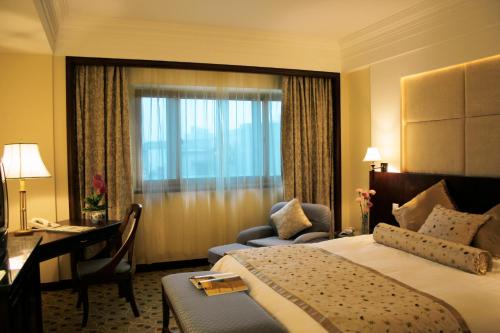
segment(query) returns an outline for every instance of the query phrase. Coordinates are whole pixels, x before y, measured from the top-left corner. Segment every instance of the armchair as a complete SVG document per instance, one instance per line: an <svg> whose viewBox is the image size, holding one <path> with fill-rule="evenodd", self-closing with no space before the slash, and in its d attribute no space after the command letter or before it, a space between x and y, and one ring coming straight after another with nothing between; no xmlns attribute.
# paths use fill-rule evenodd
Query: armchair
<svg viewBox="0 0 500 333"><path fill-rule="evenodd" d="M302 203L301 205L305 214L312 224L312 226L296 234L290 239L285 240L279 239L275 228L270 217L267 225L254 227L241 231L237 237L237 243L250 246L258 247L278 245L285 245L303 243L310 243L328 240L329 236L331 213L329 208L323 205L319 204ZM279 202L272 206L269 216L281 209L288 202Z"/></svg>

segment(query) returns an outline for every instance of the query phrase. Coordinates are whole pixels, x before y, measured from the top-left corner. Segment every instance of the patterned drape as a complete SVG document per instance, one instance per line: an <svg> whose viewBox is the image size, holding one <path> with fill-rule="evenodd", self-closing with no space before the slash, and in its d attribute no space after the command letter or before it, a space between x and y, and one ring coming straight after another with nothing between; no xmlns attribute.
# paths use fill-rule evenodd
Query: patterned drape
<svg viewBox="0 0 500 333"><path fill-rule="evenodd" d="M78 172L80 205L82 205L84 198L92 192L92 178L96 173L104 176L108 188L107 197L109 219L121 219L132 200L130 153L129 113L128 104L128 86L125 68L117 66L76 66L76 81L76 126L77 132Z"/></svg>
<svg viewBox="0 0 500 333"><path fill-rule="evenodd" d="M284 197L287 201L297 197L302 202L325 204L332 209L334 193L333 186L333 117L332 84L331 79L325 78L299 77L295 76L284 76L283 81L283 99L281 132L282 170Z"/></svg>

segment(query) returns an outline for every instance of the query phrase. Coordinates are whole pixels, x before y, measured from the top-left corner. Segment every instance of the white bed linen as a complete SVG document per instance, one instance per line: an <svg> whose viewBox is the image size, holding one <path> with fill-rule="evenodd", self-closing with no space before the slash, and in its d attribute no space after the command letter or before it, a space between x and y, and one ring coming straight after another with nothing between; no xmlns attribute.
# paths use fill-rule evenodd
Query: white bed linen
<svg viewBox="0 0 500 333"><path fill-rule="evenodd" d="M462 316L473 333L487 333L500 332L500 261L494 261L494 270L483 276L471 274L451 267L445 266L375 242L370 234L327 241L310 245L319 247L376 270L388 276L398 280L412 287L441 299L455 308ZM325 332L324 328L297 306L280 295L252 274L231 256L225 256L213 266L213 271L239 273L248 285L250 296L277 319L291 332Z"/></svg>

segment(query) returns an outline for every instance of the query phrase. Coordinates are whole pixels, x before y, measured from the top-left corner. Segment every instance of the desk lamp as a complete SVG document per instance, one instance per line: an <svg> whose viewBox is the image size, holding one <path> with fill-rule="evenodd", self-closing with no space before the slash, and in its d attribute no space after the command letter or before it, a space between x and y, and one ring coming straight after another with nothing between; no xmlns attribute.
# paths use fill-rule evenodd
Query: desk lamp
<svg viewBox="0 0 500 333"><path fill-rule="evenodd" d="M8 144L4 145L4 150L2 160L5 170L6 179L19 179L20 185L19 189L20 197L20 225L21 229L13 233L17 235L29 234L33 232L27 228L27 216L26 191L25 178L40 178L51 177L41 158L38 146L38 144L30 143L16 143L14 144Z"/></svg>

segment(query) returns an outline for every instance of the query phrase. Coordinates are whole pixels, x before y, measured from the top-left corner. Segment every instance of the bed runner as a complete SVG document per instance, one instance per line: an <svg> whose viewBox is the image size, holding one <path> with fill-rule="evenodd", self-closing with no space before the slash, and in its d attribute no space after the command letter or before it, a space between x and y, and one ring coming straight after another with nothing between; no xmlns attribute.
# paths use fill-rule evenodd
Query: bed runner
<svg viewBox="0 0 500 333"><path fill-rule="evenodd" d="M470 332L461 315L450 305L435 297L420 291L370 268L353 262L345 258L322 249L304 245L285 245L232 251L228 253L270 287L306 312L329 332Z"/></svg>

